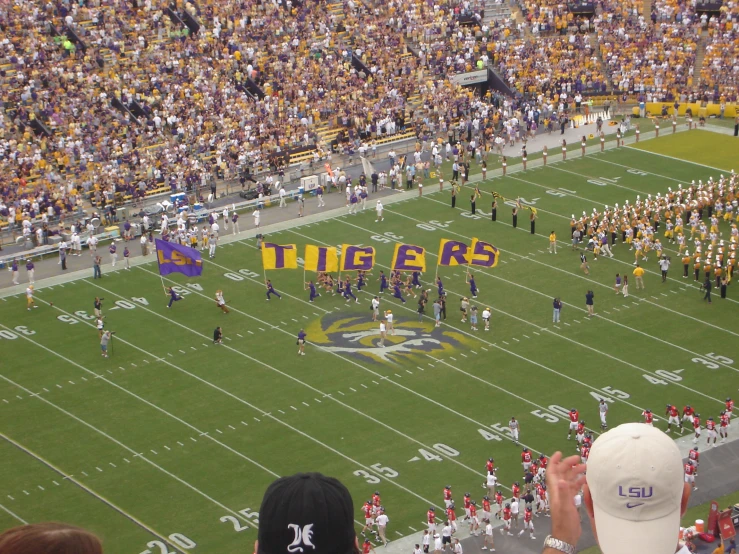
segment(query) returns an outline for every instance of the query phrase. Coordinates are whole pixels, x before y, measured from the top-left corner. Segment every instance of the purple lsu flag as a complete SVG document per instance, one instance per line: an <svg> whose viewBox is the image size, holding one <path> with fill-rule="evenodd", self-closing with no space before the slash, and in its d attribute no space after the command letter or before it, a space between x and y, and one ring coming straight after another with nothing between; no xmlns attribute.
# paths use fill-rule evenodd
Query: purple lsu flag
<svg viewBox="0 0 739 554"><path fill-rule="evenodd" d="M203 265L201 255L196 249L157 239L156 238L155 244L160 275L164 276L174 272L178 272L191 277L202 275Z"/></svg>

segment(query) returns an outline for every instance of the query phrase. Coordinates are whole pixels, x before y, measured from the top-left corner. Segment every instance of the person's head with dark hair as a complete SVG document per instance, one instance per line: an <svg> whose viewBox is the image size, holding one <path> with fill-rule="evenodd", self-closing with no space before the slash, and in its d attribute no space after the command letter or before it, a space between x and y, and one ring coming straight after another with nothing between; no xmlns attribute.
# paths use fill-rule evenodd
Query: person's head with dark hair
<svg viewBox="0 0 739 554"><path fill-rule="evenodd" d="M291 476L279 478L270 485L265 493L260 510L260 522L255 550L255 554L286 554L300 552L307 548L314 554L355 554L359 552L354 522L353 501L347 488L335 478L327 477L319 473L299 473Z"/></svg>
<svg viewBox="0 0 739 554"><path fill-rule="evenodd" d="M0 534L0 551L4 554L103 554L101 542L95 535L84 529L61 523L40 523L15 527Z"/></svg>

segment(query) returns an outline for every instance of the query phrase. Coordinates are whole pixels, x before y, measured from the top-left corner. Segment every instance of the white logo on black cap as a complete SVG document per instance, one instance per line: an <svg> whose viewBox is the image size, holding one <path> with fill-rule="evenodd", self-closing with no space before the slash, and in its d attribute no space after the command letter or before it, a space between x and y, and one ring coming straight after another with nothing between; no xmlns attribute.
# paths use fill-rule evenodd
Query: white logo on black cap
<svg viewBox="0 0 739 554"><path fill-rule="evenodd" d="M303 552L304 550L303 546L311 548L315 550L315 545L313 545L311 541L313 532L313 524L309 524L302 527L296 524L289 524L288 528L293 530L294 534L295 534L294 539L291 544L287 546L287 551L291 553L298 552Z"/></svg>

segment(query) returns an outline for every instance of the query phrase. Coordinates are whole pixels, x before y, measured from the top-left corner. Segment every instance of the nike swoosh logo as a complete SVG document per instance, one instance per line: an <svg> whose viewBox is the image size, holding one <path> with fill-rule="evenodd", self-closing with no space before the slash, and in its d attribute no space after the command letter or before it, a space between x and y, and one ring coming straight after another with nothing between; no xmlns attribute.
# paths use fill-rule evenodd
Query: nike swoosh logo
<svg viewBox="0 0 739 554"><path fill-rule="evenodd" d="M634 504L628 503L627 502L626 507L629 509L637 507L642 505L645 503L638 503Z"/></svg>

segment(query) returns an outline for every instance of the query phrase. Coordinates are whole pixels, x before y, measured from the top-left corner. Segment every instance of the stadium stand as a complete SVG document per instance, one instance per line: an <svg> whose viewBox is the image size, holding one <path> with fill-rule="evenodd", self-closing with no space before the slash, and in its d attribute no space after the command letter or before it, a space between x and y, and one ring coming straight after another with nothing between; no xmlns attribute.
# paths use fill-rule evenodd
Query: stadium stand
<svg viewBox="0 0 739 554"><path fill-rule="evenodd" d="M514 119L513 137L527 137L536 115L560 112L576 93L592 94L597 103L613 92L665 100L698 94L716 102L736 100L739 71L736 3L726 2L716 14L704 15L688 0L603 0L599 3L522 0L520 8L498 0L391 0L377 4L366 0L277 2L200 0L165 6L146 0L131 3L115 0L41 5L27 0L0 5L0 23L6 32L0 44L0 88L3 92L0 146L1 228L19 225L25 214L40 222L43 213L50 223L81 209L86 198L100 211L112 204L212 183L213 177L237 178L245 169L283 173L289 165L312 166L336 153L352 155L391 141L412 138L423 140L470 128L475 115L485 114L491 141L494 133L512 134L508 122ZM490 92L485 100L493 109L482 111L473 91L448 81L448 75L490 68L518 97Z"/></svg>

